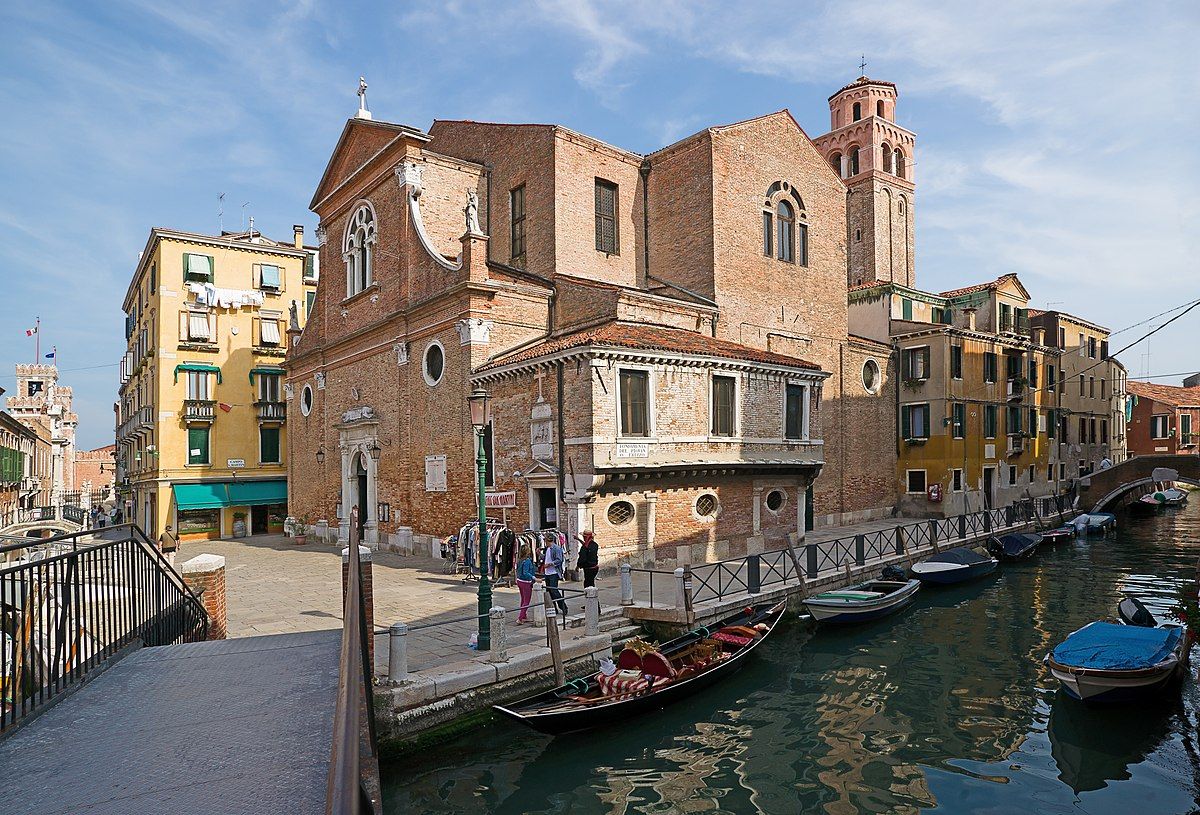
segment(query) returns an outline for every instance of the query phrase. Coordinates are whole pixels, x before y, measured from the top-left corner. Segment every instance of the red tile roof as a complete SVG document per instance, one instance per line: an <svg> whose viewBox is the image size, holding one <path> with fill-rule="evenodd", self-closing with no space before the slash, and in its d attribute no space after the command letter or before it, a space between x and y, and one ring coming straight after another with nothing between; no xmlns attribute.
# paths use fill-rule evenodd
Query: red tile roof
<svg viewBox="0 0 1200 815"><path fill-rule="evenodd" d="M1018 277L1015 273L1009 273L1002 276L993 281L948 291L941 292L939 296L946 297L954 297L997 288L1000 285L1007 280Z"/></svg>
<svg viewBox="0 0 1200 815"><path fill-rule="evenodd" d="M853 291L884 286L889 285L888 281L865 281L849 286L847 291Z"/></svg>
<svg viewBox="0 0 1200 815"><path fill-rule="evenodd" d="M549 339L529 347L499 357L478 368L477 373L516 363L524 362L576 348L624 348L715 357L820 371L820 365L799 358L753 348L688 330L650 324L613 321L592 328Z"/></svg>
<svg viewBox="0 0 1200 815"><path fill-rule="evenodd" d="M1132 380L1128 380L1126 389L1129 393L1174 406L1185 405L1200 405L1200 387L1184 387L1158 384Z"/></svg>

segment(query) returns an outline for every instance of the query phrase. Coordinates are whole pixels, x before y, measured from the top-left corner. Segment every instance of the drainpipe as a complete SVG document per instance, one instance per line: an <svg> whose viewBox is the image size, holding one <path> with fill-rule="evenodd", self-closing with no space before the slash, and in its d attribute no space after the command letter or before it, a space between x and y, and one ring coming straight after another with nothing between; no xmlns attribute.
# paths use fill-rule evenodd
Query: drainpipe
<svg viewBox="0 0 1200 815"><path fill-rule="evenodd" d="M558 452L558 503L555 511L559 513L557 525L565 533L569 526L563 526L561 510L565 507L565 441L564 398L564 361L560 359L556 365L557 440ZM567 545L569 552L570 543L568 539Z"/></svg>

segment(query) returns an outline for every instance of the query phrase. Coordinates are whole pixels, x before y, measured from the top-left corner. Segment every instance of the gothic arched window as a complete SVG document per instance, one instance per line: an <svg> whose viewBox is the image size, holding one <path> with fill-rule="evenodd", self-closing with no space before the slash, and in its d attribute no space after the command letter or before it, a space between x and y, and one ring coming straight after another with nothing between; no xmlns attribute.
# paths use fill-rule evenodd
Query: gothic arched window
<svg viewBox="0 0 1200 815"><path fill-rule="evenodd" d="M857 145L853 145L847 149L848 163L847 177L852 177L860 173L859 154L859 149Z"/></svg>
<svg viewBox="0 0 1200 815"><path fill-rule="evenodd" d="M763 207L763 253L765 257L806 266L808 255L808 242L806 212L802 199L794 188L787 182L775 182L768 190Z"/></svg>
<svg viewBox="0 0 1200 815"><path fill-rule="evenodd" d="M905 157L903 152L901 149L897 148L894 153L894 161L895 173L898 177L905 178Z"/></svg>
<svg viewBox="0 0 1200 815"><path fill-rule="evenodd" d="M780 200L777 206L778 236L777 247L777 258L782 261L789 262L794 262L794 231L795 217L793 207L785 200Z"/></svg>
<svg viewBox="0 0 1200 815"><path fill-rule="evenodd" d="M862 117L862 106L860 102L855 102L853 105L853 113L852 117L853 121L859 121Z"/></svg>
<svg viewBox="0 0 1200 815"><path fill-rule="evenodd" d="M842 154L837 152L833 153L829 158L830 163L836 174L840 177L842 176L842 169L841 165L842 161Z"/></svg>
<svg viewBox="0 0 1200 815"><path fill-rule="evenodd" d="M893 152L891 147L886 142L883 143L881 148L883 165L883 172L892 172L893 164Z"/></svg>
<svg viewBox="0 0 1200 815"><path fill-rule="evenodd" d="M373 283L373 259L376 240L376 228L374 212L369 203L364 202L356 209L348 222L343 247L343 258L346 264L346 296L350 297L364 290Z"/></svg>
<svg viewBox="0 0 1200 815"><path fill-rule="evenodd" d="M885 118L885 109L883 100L878 100L876 106L876 116L880 118Z"/></svg>

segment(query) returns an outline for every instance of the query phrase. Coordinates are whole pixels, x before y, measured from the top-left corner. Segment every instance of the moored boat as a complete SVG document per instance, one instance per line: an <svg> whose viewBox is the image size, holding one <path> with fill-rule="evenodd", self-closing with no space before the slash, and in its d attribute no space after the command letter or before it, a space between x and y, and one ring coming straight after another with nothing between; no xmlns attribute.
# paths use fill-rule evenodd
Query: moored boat
<svg viewBox="0 0 1200 815"><path fill-rule="evenodd" d="M1164 504L1167 506L1180 506L1186 503L1188 499L1188 492L1177 488L1169 488L1162 491L1164 498Z"/></svg>
<svg viewBox="0 0 1200 815"><path fill-rule="evenodd" d="M1144 495L1129 504L1129 510L1132 514L1143 515L1147 515L1154 514L1162 508L1166 506L1164 495L1160 492Z"/></svg>
<svg viewBox="0 0 1200 815"><path fill-rule="evenodd" d="M749 606L711 626L701 627L656 647L638 639L626 644L615 664L596 674L571 681L557 688L493 709L538 731L552 735L585 730L633 715L659 709L714 683L739 669L749 655L766 640L782 618L787 602Z"/></svg>
<svg viewBox="0 0 1200 815"><path fill-rule="evenodd" d="M998 564L998 560L990 555L983 547L961 546L941 552L915 564L911 568L912 575L922 582L945 585L961 582L984 576L994 571Z"/></svg>
<svg viewBox="0 0 1200 815"><path fill-rule="evenodd" d="M1042 535L1030 533L1013 533L989 539L988 550L1001 560L1013 562L1026 559L1034 553L1042 540Z"/></svg>
<svg viewBox="0 0 1200 815"><path fill-rule="evenodd" d="M1067 694L1087 702L1124 702L1150 698L1162 693L1177 675L1184 660L1187 639L1180 627L1144 627L1097 621L1089 624L1071 634L1046 657L1046 663Z"/></svg>
<svg viewBox="0 0 1200 815"><path fill-rule="evenodd" d="M1118 603L1118 614L1122 623L1128 625L1153 628L1158 626L1158 621L1154 616L1137 598L1128 595Z"/></svg>
<svg viewBox="0 0 1200 815"><path fill-rule="evenodd" d="M911 603L920 587L920 580L912 579L899 581L885 580L871 580L841 589L820 593L804 600L804 604L813 618L820 622L845 623L873 620L897 612Z"/></svg>
<svg viewBox="0 0 1200 815"><path fill-rule="evenodd" d="M1074 526L1062 526L1042 533L1042 542L1052 544L1065 542L1075 540L1077 536Z"/></svg>
<svg viewBox="0 0 1200 815"><path fill-rule="evenodd" d="M1071 522L1077 531L1084 532L1088 534L1104 534L1116 528L1116 516L1111 513L1092 513L1080 515Z"/></svg>

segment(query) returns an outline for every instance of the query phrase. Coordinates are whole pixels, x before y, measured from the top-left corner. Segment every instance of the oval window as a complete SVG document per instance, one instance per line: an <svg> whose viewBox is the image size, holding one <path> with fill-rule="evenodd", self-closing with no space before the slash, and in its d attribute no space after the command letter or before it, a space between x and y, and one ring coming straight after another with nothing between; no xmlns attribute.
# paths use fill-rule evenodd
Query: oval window
<svg viewBox="0 0 1200 815"><path fill-rule="evenodd" d="M301 411L304 416L308 416L312 410L314 396L311 385L307 384L302 388L301 399Z"/></svg>
<svg viewBox="0 0 1200 815"><path fill-rule="evenodd" d="M435 341L427 347L424 357L424 378L430 386L436 385L442 378L444 371L444 350L440 342Z"/></svg>
<svg viewBox="0 0 1200 815"><path fill-rule="evenodd" d="M719 505L716 495L710 493L706 493L699 496L696 500L695 505L695 510L698 517L705 518L713 518L717 513Z"/></svg>
<svg viewBox="0 0 1200 815"><path fill-rule="evenodd" d="M869 359L864 363L862 371L862 379L863 385L866 391L871 394L875 394L879 392L881 381L881 372L878 364L874 359Z"/></svg>
<svg viewBox="0 0 1200 815"><path fill-rule="evenodd" d="M608 522L614 526L622 526L632 521L635 515L635 508L631 502L622 500L615 502L608 508L607 514Z"/></svg>
<svg viewBox="0 0 1200 815"><path fill-rule="evenodd" d="M782 509L786 502L786 495L783 490L776 489L769 492L766 498L765 502L768 509L773 512L777 512Z"/></svg>

